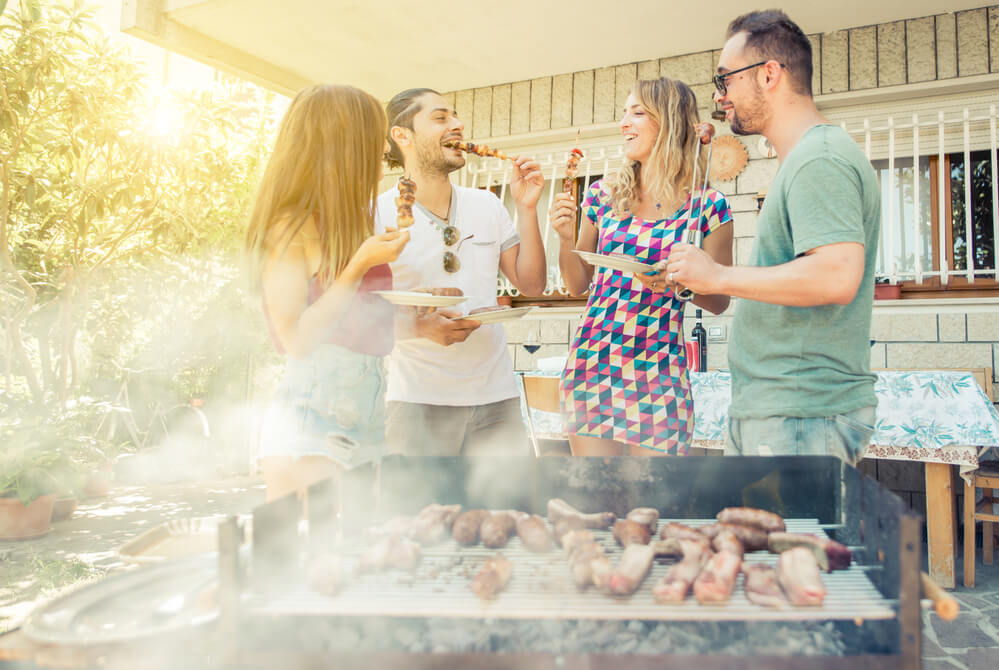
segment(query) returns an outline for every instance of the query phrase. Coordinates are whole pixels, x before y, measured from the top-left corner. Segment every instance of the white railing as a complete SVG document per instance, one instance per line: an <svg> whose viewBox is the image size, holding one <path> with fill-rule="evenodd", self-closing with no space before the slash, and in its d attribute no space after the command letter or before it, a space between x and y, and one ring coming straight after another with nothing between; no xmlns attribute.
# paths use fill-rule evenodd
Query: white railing
<svg viewBox="0 0 999 670"><path fill-rule="evenodd" d="M561 274L558 262L559 241L548 220L548 212L557 193L561 192L565 166L568 158L568 151L551 151L533 155L539 163L545 176L545 190L538 204L538 215L543 243L545 247L548 270L548 277L544 296L568 295ZM514 217L514 224L518 225L516 209L508 188L513 166L507 161L491 158L479 158L469 156L466 165L458 174L456 181L463 186L475 188L499 188L498 196ZM621 165L623 158L623 149L620 145L620 138L614 137L613 145L584 148L584 156L579 165L578 176L582 178L581 188L584 195L595 176L604 175ZM498 295L519 295L517 289L501 273L498 278Z"/></svg>
<svg viewBox="0 0 999 670"><path fill-rule="evenodd" d="M972 152L988 150L991 165L992 243L994 260L996 242L999 238L999 185L996 178L997 166L996 104L980 104L974 107L949 105L947 110L926 110L840 121L840 125L861 145L887 183L882 183L882 223L876 274L892 282L913 281L920 284L930 277L937 277L944 286L953 277L962 276L971 284L978 278L998 278L995 260L990 266L976 267L976 245L973 203ZM958 270L948 266L948 225L957 226L947 209L950 180L943 167L948 156L963 156L964 174L964 232L966 267ZM929 156L937 157L936 186L937 204L935 222L938 228L935 243L931 236L933 220L929 195ZM938 270L931 265L936 258Z"/></svg>

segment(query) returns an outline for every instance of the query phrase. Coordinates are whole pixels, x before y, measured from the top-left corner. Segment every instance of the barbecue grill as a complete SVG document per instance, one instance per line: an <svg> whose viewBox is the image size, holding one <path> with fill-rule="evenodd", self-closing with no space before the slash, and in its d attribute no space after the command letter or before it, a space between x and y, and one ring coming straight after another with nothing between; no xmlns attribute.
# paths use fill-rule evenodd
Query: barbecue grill
<svg viewBox="0 0 999 670"><path fill-rule="evenodd" d="M917 668L920 664L920 520L897 497L833 457L755 457L474 459L393 457L315 486L310 494L308 534L299 533L298 505L291 497L254 509L251 550L239 551L242 530L235 517L220 527L219 653L234 667L521 668L731 668ZM849 570L822 575L829 593L823 607L771 609L749 603L739 586L727 605L700 605L691 598L679 605L655 604L650 589L673 561L658 561L638 592L626 599L575 590L561 552L531 554L514 537L501 552L515 564L510 586L493 601L482 602L468 589L468 579L494 550L458 546L452 539L426 549L416 573L387 572L354 578L338 595L327 597L310 590L305 582L305 556L333 551L349 559L364 550L361 529L393 517L413 515L428 503L460 503L464 508L517 509L545 515L547 501L556 496L585 511L613 511L619 518L635 507L657 507L662 523L674 519L694 526L711 521L724 506L756 506L784 516L790 531L824 534L853 548L854 563ZM616 561L618 551L607 533L600 539ZM774 555L746 554L747 561L776 561Z"/></svg>

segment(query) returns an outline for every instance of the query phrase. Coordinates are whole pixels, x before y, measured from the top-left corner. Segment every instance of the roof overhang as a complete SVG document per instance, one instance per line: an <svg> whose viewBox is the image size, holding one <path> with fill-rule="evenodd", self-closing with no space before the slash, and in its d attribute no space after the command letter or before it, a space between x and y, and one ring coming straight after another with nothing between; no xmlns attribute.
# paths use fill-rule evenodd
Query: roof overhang
<svg viewBox="0 0 999 670"><path fill-rule="evenodd" d="M443 91L468 89L714 49L723 45L725 27L733 17L761 6L741 0L716 0L711 3L668 3L657 0L619 5L602 0L578 0L568 3L545 0L408 0L127 0L123 5L121 30L289 96L311 82L334 82L360 86L383 100L408 87L427 86ZM783 7L806 33L812 34L980 7L983 0L842 0L824 3L790 0Z"/></svg>

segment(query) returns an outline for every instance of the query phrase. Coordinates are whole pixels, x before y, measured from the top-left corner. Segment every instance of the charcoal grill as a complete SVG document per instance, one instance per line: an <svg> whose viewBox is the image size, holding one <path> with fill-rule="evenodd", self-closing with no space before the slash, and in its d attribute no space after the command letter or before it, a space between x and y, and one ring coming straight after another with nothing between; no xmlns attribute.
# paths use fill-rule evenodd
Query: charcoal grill
<svg viewBox="0 0 999 670"><path fill-rule="evenodd" d="M921 521L894 495L836 459L827 457L562 458L484 460L394 457L315 487L310 498L308 535L299 534L297 502L290 498L254 510L252 547L248 554L237 551L241 529L234 518L220 530L220 653L233 667L524 668L729 668L919 668L921 641L919 583ZM829 594L823 608L768 609L749 603L739 587L728 605L702 606L692 599L680 605L658 605L652 600L651 587L670 565L659 561L641 589L630 598L615 599L593 591L578 594L570 584L562 553L532 554L514 538L502 552L515 563L510 587L493 602L481 603L467 588L468 577L493 550L459 547L451 540L426 549L422 565L414 575L391 572L362 577L331 598L313 592L304 584L304 556L329 550L348 557L361 552L360 529L394 516L411 515L430 502L459 503L467 508L519 509L544 515L548 499L556 496L585 511L612 511L621 518L633 507L656 506L662 518L696 525L708 522L723 507L747 505L770 509L787 519L790 531L826 534L854 549L854 565L846 571L823 575ZM749 651L714 653L731 638L775 640L800 626L807 637L835 636L835 653L776 644L749 645ZM705 641L699 651L679 650L669 636L675 631ZM546 631L544 641L531 646L522 639L531 631ZM775 561L775 556L747 553L749 561ZM422 639L458 638L452 646ZM604 646L594 646L595 638L614 637ZM665 648L655 648L653 636L663 636ZM515 637L512 648L493 638ZM608 549L615 546L607 533L601 539Z"/></svg>

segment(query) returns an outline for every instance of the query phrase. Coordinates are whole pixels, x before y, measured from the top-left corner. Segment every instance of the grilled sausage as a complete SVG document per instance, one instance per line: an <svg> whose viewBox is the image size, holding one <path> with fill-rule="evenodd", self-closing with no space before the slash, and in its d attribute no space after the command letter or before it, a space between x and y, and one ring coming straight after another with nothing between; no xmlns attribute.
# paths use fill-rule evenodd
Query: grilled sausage
<svg viewBox="0 0 999 670"><path fill-rule="evenodd" d="M552 547L553 542L552 537L543 518L537 515L532 515L517 522L517 532L521 539L525 547L531 551L540 553L549 551Z"/></svg>
<svg viewBox="0 0 999 670"><path fill-rule="evenodd" d="M698 531L686 525L675 522L671 522L664 525L660 532L661 539L668 539L672 538L679 539L691 539L696 540L706 537Z"/></svg>
<svg viewBox="0 0 999 670"><path fill-rule="evenodd" d="M786 531L784 520L778 515L768 511L755 508L743 507L732 507L723 509L715 518L724 523L729 523L758 528L766 532L782 532Z"/></svg>
<svg viewBox="0 0 999 670"><path fill-rule="evenodd" d="M724 529L716 535L712 541L712 547L718 552L726 551L737 555L741 558L744 554L744 546L732 530Z"/></svg>
<svg viewBox="0 0 999 670"><path fill-rule="evenodd" d="M495 512L488 515L483 521L480 528L480 535L483 545L489 548L501 548L505 546L516 529L516 522L513 516L506 512Z"/></svg>
<svg viewBox="0 0 999 670"><path fill-rule="evenodd" d="M812 550L821 569L828 571L848 569L852 561L852 553L848 547L831 539L808 534L788 533L771 533L768 538L768 547L772 553L781 553L789 549L800 546L808 548Z"/></svg>
<svg viewBox="0 0 999 670"><path fill-rule="evenodd" d="M481 526L484 520L490 515L489 511L480 509L465 511L457 517L453 523L451 533L453 538L461 545L470 546L477 544L479 540Z"/></svg>
<svg viewBox="0 0 999 670"><path fill-rule="evenodd" d="M764 550L768 549L768 533L758 528L736 524L718 522L705 526L699 527L697 530L712 540L721 530L728 530L734 533L742 543L746 551L750 552Z"/></svg>

